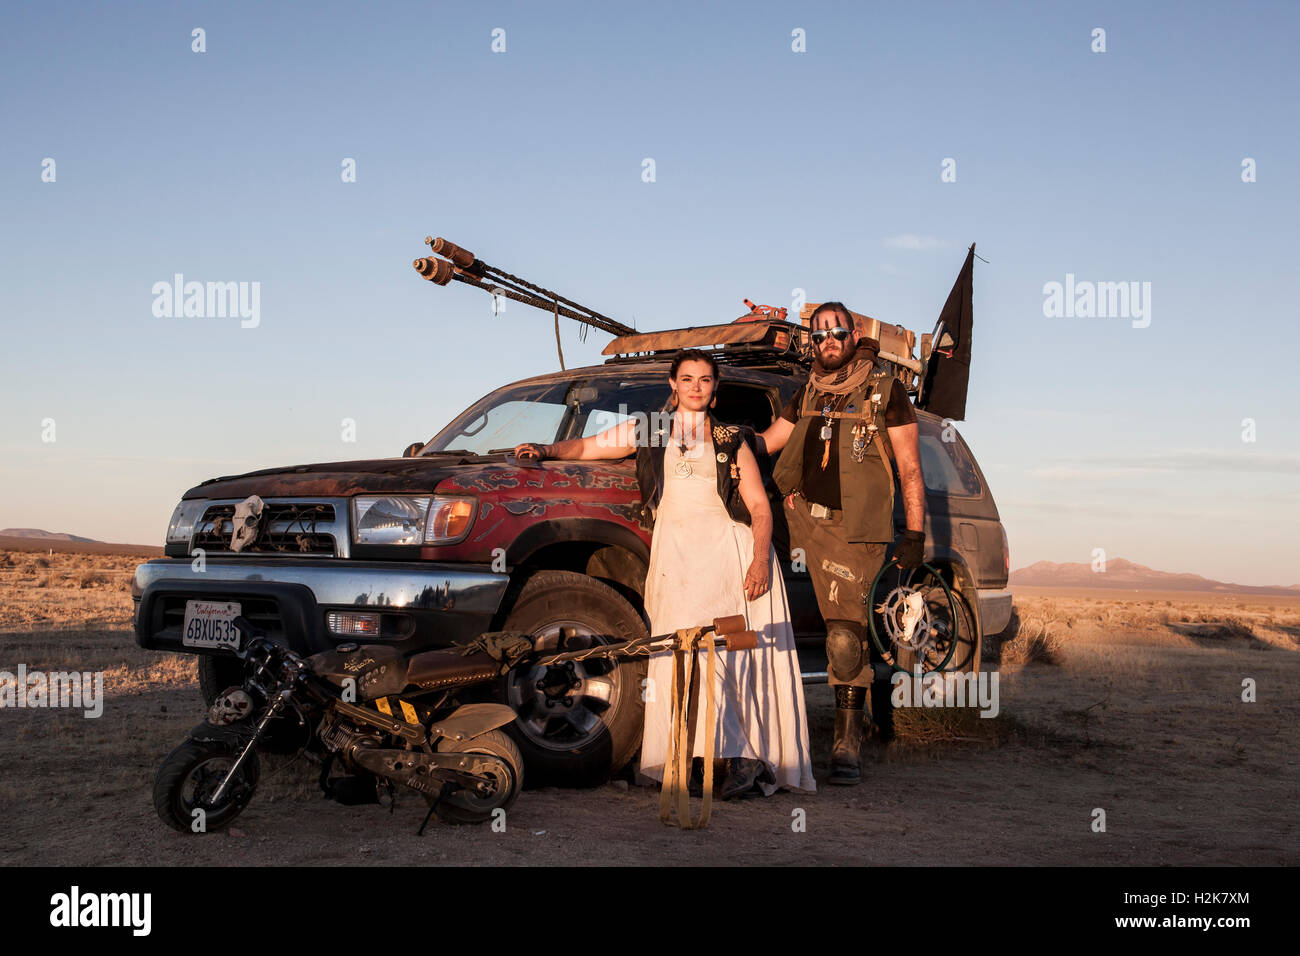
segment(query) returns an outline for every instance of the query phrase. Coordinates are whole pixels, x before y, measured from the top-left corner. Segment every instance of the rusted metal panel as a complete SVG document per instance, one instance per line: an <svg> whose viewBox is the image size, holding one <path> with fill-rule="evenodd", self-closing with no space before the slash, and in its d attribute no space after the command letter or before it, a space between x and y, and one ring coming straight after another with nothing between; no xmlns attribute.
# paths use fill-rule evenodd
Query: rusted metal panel
<svg viewBox="0 0 1300 956"><path fill-rule="evenodd" d="M777 344L779 332L784 332L788 336L798 336L802 334L800 327L786 322L764 321L740 322L620 336L606 346L602 354L610 355L739 344L762 343Z"/></svg>
<svg viewBox="0 0 1300 956"><path fill-rule="evenodd" d="M264 470L211 479L188 490L183 498L243 498L253 494L265 497L346 497L358 494L428 494L451 470L446 458L381 459L311 464Z"/></svg>
<svg viewBox="0 0 1300 956"><path fill-rule="evenodd" d="M433 560L491 563L498 548L507 553L525 530L540 521L579 518L597 519L627 529L648 546L650 537L638 524L636 512L641 500L631 459L623 461L550 461L528 466L488 466L449 477L437 486L438 494L474 494L479 499L479 512L466 540L453 546L422 548L420 557Z"/></svg>

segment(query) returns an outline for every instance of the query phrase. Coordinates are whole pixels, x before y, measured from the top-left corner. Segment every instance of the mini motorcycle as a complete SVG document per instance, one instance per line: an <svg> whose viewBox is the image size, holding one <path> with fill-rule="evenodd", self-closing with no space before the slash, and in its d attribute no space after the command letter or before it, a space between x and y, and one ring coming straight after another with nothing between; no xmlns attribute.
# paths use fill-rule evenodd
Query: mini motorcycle
<svg viewBox="0 0 1300 956"><path fill-rule="evenodd" d="M220 693L203 721L162 761L153 789L154 806L164 823L183 833L204 833L227 828L251 801L259 779L258 749L276 739L275 749L304 752L321 763L320 782L326 794L346 804L391 802L399 786L419 792L430 804L429 814L453 824L484 822L513 803L523 784L523 761L515 743L500 729L516 718L510 707L489 703L458 703L459 689L498 680L505 666L502 646L520 653L532 647L528 635L493 635L495 658L480 648L435 650L405 658L394 647L350 643L306 658L274 642L241 617L233 621L242 636L236 655L244 662L244 683Z"/></svg>

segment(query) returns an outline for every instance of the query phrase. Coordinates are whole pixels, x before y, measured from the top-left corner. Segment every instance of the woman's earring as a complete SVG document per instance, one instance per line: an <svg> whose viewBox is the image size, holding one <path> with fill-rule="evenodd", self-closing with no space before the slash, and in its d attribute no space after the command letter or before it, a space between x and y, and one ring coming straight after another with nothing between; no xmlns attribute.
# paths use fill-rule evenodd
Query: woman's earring
<svg viewBox="0 0 1300 956"><path fill-rule="evenodd" d="M670 400L670 409L676 409L678 403L678 399L676 390L673 390Z"/></svg>

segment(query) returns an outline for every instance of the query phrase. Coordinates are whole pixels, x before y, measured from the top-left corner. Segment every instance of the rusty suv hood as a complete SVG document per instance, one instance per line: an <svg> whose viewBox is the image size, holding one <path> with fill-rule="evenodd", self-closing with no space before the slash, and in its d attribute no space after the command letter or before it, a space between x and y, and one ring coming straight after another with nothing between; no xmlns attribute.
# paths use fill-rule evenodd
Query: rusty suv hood
<svg viewBox="0 0 1300 956"><path fill-rule="evenodd" d="M505 455L478 456L461 454L435 455L413 458L395 458L322 463L265 469L244 474L210 479L186 491L183 498L245 498L254 494L263 497L339 497L359 494L432 493L444 479L500 467L506 462Z"/></svg>

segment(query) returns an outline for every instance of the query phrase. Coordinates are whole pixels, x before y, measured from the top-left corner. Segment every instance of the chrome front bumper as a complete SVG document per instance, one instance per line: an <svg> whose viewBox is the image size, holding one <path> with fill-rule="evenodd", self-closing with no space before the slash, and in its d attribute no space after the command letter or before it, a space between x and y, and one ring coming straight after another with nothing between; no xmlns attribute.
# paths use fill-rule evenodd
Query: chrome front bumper
<svg viewBox="0 0 1300 956"><path fill-rule="evenodd" d="M297 648L317 650L346 639L325 633L326 610L364 608L403 615L412 619L411 636L420 644L442 645L485 630L501 604L510 576L488 570L423 562L363 562L339 559L225 559L209 557L200 571L187 559L155 559L137 567L133 581L134 621L138 644L155 649L193 651L183 646L178 629L167 624L165 608L187 599L249 600L275 607L287 642Z"/></svg>

